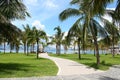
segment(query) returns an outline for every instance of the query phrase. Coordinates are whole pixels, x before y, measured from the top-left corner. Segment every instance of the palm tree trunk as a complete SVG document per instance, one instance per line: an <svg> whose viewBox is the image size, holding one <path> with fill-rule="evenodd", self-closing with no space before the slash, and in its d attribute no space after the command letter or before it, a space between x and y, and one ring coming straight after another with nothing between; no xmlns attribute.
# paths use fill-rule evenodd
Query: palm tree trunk
<svg viewBox="0 0 120 80"><path fill-rule="evenodd" d="M74 53L75 51L76 47L75 49L75 43L74 46Z"/></svg>
<svg viewBox="0 0 120 80"><path fill-rule="evenodd" d="M115 53L114 50L115 52L114 47L114 38L113 36L112 43L112 55L114 58L115 55Z"/></svg>
<svg viewBox="0 0 120 80"><path fill-rule="evenodd" d="M59 52L58 48L59 48L57 43L56 45L56 53L59 57Z"/></svg>
<svg viewBox="0 0 120 80"><path fill-rule="evenodd" d="M24 54L26 54L26 43L24 43Z"/></svg>
<svg viewBox="0 0 120 80"><path fill-rule="evenodd" d="M90 27L92 34L94 42L95 49L96 53L96 64L99 65L100 63L100 58L98 45L97 40L97 38L92 24Z"/></svg>
<svg viewBox="0 0 120 80"><path fill-rule="evenodd" d="M34 43L33 45L33 53L34 51Z"/></svg>
<svg viewBox="0 0 120 80"><path fill-rule="evenodd" d="M12 53L12 46L10 42L10 53Z"/></svg>
<svg viewBox="0 0 120 80"><path fill-rule="evenodd" d="M39 40L37 40L37 60L39 57Z"/></svg>
<svg viewBox="0 0 120 80"><path fill-rule="evenodd" d="M96 56L96 51L94 46L94 56Z"/></svg>
<svg viewBox="0 0 120 80"><path fill-rule="evenodd" d="M80 38L78 38L78 53L79 59L81 59L80 48Z"/></svg>
<svg viewBox="0 0 120 80"><path fill-rule="evenodd" d="M5 40L4 42L4 55L5 53L5 47L6 49Z"/></svg>
<svg viewBox="0 0 120 80"><path fill-rule="evenodd" d="M19 48L17 46L16 48L16 53L18 53L19 52Z"/></svg>
<svg viewBox="0 0 120 80"><path fill-rule="evenodd" d="M58 55L62 54L61 53L60 49L61 51L61 45L59 43L58 50Z"/></svg>
<svg viewBox="0 0 120 80"><path fill-rule="evenodd" d="M29 46L27 42L27 57L29 53Z"/></svg>
<svg viewBox="0 0 120 80"><path fill-rule="evenodd" d="M68 53L67 52L67 47L68 46L64 45L64 54Z"/></svg>
<svg viewBox="0 0 120 80"><path fill-rule="evenodd" d="M33 52L32 47L32 43L30 46L30 53L32 53Z"/></svg>
<svg viewBox="0 0 120 80"><path fill-rule="evenodd" d="M96 58L97 62L96 62L98 66L100 63L100 58L98 45L96 36L94 36L94 42L96 54Z"/></svg>

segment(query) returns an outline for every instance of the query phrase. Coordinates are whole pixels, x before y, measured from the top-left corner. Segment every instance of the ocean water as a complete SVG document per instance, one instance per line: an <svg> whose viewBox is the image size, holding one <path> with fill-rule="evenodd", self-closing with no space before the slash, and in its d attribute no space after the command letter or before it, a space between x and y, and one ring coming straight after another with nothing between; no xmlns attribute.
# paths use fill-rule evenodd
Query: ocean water
<svg viewBox="0 0 120 80"><path fill-rule="evenodd" d="M71 49L68 49L65 53L64 49L61 49L61 54L65 54L63 53L69 54L78 53L78 50L73 51L75 50ZM55 54L56 53L56 49L50 49L52 50L48 49L45 49L44 52L52 53ZM87 50L83 52L81 49L81 55L83 53L90 54L94 54L94 50ZM99 50L100 55L101 54L108 53L108 51L105 51ZM19 49L19 53L24 53L24 49ZM10 52L10 50L8 49L6 49L5 52ZM0 49L0 52L4 52L4 50L2 49ZM15 48L13 51L12 49L12 52L16 52ZM34 51L37 52L37 50ZM29 51L30 51L30 50L29 49Z"/></svg>
<svg viewBox="0 0 120 80"><path fill-rule="evenodd" d="M44 51L44 52L53 53L55 54L56 53L56 49L55 48L47 47L46 47ZM66 52L66 54L78 53L78 50L75 50L75 51L72 49L68 49ZM81 53L92 54L94 54L94 50L87 50L85 51L83 52L82 50ZM19 53L24 53L24 49L23 46L20 46ZM4 52L4 50L3 45L0 45L0 52ZM5 52L10 52L10 50L9 46L6 46ZM104 51L104 52L101 50L99 50L100 54L104 53L108 53L110 51ZM64 49L61 49L61 53L64 54L65 53ZM12 52L16 52L14 48L12 51ZM37 48L35 48L35 52L37 52ZM29 50L30 52L30 49Z"/></svg>

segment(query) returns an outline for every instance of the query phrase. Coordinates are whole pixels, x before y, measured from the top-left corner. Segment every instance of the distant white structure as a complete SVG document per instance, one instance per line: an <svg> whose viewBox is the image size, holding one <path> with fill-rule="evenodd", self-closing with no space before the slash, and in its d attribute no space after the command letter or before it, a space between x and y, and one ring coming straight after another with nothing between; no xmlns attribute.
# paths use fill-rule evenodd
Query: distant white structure
<svg viewBox="0 0 120 80"><path fill-rule="evenodd" d="M120 50L119 46L114 46L114 49L115 54L120 54ZM113 48L113 47L111 47L110 46L109 50L112 54Z"/></svg>

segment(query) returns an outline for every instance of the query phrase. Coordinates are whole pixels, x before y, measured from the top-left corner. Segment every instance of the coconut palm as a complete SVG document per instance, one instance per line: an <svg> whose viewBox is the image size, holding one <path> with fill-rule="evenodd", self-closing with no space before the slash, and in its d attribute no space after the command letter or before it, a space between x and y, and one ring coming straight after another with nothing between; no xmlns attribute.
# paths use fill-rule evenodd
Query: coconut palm
<svg viewBox="0 0 120 80"><path fill-rule="evenodd" d="M22 41L24 45L24 54L25 52L28 56L29 43L28 41L31 30L30 26L28 25L30 24L26 24L26 25L27 26L23 25L25 31L22 33ZM26 52L27 49L27 54Z"/></svg>
<svg viewBox="0 0 120 80"><path fill-rule="evenodd" d="M113 58L115 56L114 49L115 42L116 43L118 43L119 39L119 35L120 37L119 32L119 31L115 25L107 20L104 19L104 22L105 26L104 26L108 33L111 41L110 41L112 46L112 50Z"/></svg>
<svg viewBox="0 0 120 80"><path fill-rule="evenodd" d="M22 0L0 0L0 15L5 16L3 17L9 21L10 20L21 19L25 19L26 16L30 16L26 9L26 7L23 3Z"/></svg>
<svg viewBox="0 0 120 80"><path fill-rule="evenodd" d="M10 23L12 22L9 21L13 20L18 19L25 19L26 16L29 16L28 12L26 11L26 7L25 6L22 2L22 0L0 0L0 26L1 30L7 34L9 30L10 27L11 28L13 28L14 31L16 28L17 27ZM9 27L9 28L8 28L4 27L6 26L10 26ZM2 35L3 33L0 31L0 32ZM12 31L11 32L12 34Z"/></svg>
<svg viewBox="0 0 120 80"><path fill-rule="evenodd" d="M65 38L62 40L62 44L64 48L64 53L65 55L67 51L69 46L70 46L70 41L67 37L66 35Z"/></svg>
<svg viewBox="0 0 120 80"><path fill-rule="evenodd" d="M80 6L79 9L75 9L71 8L64 10L59 16L60 20L62 20L62 21L66 19L71 16L80 16L80 18L78 20L84 19L83 24L84 22L83 27L83 43L84 43L86 39L86 36L87 32L86 34L87 29L89 29L93 37L95 47L96 51L96 61L97 65L100 63L99 52L97 40L98 33L96 32L100 31L98 32L103 32L102 35L107 33L105 31L94 18L95 17L99 16L98 17L104 14L106 6L108 5L106 4L113 2L113 0L106 0L102 1L94 0L72 0L71 3L72 4L78 4Z"/></svg>
<svg viewBox="0 0 120 80"><path fill-rule="evenodd" d="M30 16L28 12L26 11L26 7L23 3L22 0L0 0L0 30L1 28L0 33L1 34L7 39L8 39L9 42L15 41L16 40L15 35L16 34L20 33L20 31L16 26L11 23L12 20L19 19L25 19L26 16Z"/></svg>
<svg viewBox="0 0 120 80"><path fill-rule="evenodd" d="M31 48L30 51L31 53L34 52L35 45L36 41L35 38L31 38L33 35L34 37L34 30L37 28L33 27L30 32L28 36L28 42Z"/></svg>
<svg viewBox="0 0 120 80"><path fill-rule="evenodd" d="M35 39L35 40L37 44L37 58L38 60L39 48L39 43L41 39L45 39L46 37L46 33L42 30L37 30L35 26L34 29L32 36L30 33L29 38L31 39Z"/></svg>
<svg viewBox="0 0 120 80"><path fill-rule="evenodd" d="M120 12L120 0L117 0L117 5L115 9L115 13L116 17L114 18L116 21L120 21L120 14L119 16Z"/></svg>
<svg viewBox="0 0 120 80"><path fill-rule="evenodd" d="M56 54L59 55L60 55L61 51L60 53L61 47L63 36L64 34L59 26L57 27L55 27L54 30L58 30L57 31L53 39L52 40L56 45Z"/></svg>
<svg viewBox="0 0 120 80"><path fill-rule="evenodd" d="M111 41L109 36L107 36L107 37L102 39L98 41L99 47L101 50L109 51L108 50L111 44ZM102 51L102 53L103 53L103 52ZM104 53L105 53L105 52L104 51ZM107 55L107 52L106 53Z"/></svg>
<svg viewBox="0 0 120 80"><path fill-rule="evenodd" d="M70 40L71 37L75 37L77 39L78 51L78 55L79 57L77 58L81 59L80 50L80 44L82 40L82 28L79 22L79 21L80 20L76 21L70 29L68 33L68 37Z"/></svg>

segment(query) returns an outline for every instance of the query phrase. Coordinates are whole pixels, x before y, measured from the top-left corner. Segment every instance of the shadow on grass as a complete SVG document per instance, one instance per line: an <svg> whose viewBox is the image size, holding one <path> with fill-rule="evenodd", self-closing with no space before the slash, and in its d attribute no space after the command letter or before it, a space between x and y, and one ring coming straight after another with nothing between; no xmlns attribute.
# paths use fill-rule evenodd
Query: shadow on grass
<svg viewBox="0 0 120 80"><path fill-rule="evenodd" d="M120 65L114 65L111 67L120 69Z"/></svg>
<svg viewBox="0 0 120 80"><path fill-rule="evenodd" d="M81 60L93 60L90 58L81 58Z"/></svg>
<svg viewBox="0 0 120 80"><path fill-rule="evenodd" d="M102 66L104 71L105 68L105 70L112 66L113 65L109 63L105 63L104 61L102 62L98 65L95 63L82 63L89 66L88 68L91 68L92 67L96 69L100 69L100 68L103 69L101 68Z"/></svg>
<svg viewBox="0 0 120 80"><path fill-rule="evenodd" d="M31 58L31 60L50 60L46 58L38 57L40 58Z"/></svg>
<svg viewBox="0 0 120 80"><path fill-rule="evenodd" d="M26 68L31 67L27 64L17 63L0 63L0 74L6 74L4 75L8 74L12 74L13 72L22 71L26 71L27 73L28 69Z"/></svg>

